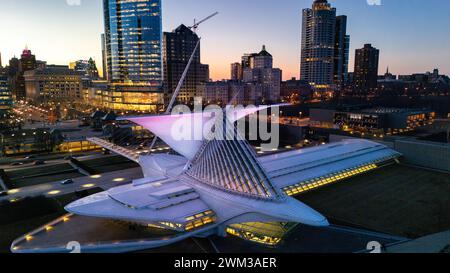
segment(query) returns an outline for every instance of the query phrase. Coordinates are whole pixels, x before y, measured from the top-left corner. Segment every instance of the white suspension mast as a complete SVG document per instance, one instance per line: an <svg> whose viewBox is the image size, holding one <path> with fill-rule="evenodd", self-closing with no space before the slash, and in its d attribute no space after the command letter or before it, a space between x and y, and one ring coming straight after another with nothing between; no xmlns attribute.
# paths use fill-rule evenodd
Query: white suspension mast
<svg viewBox="0 0 450 273"><path fill-rule="evenodd" d="M186 67L175 90L169 103L166 110L165 114L170 114L183 85L186 77L188 73L193 60L198 49L200 45L201 38L200 37L193 51ZM214 13L198 22L197 23L194 19L194 25L188 28L191 29L195 34L197 30L199 26L199 25L219 14L220 13L216 12ZM158 138L156 135L153 140L149 150L150 155L151 151L154 147Z"/></svg>

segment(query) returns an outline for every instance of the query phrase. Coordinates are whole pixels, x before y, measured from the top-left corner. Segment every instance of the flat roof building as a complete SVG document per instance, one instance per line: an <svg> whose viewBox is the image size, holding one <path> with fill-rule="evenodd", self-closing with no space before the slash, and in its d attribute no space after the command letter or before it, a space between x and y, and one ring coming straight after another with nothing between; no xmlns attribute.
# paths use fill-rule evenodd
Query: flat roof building
<svg viewBox="0 0 450 273"><path fill-rule="evenodd" d="M365 109L349 109L345 110L335 109L311 109L311 125L316 127L340 129L346 131L355 131L363 133L390 134L395 134L413 130L431 124L436 117L435 112L427 110L415 109L389 108L369 108Z"/></svg>
<svg viewBox="0 0 450 273"><path fill-rule="evenodd" d="M72 100L77 100L82 99L83 91L82 79L83 73L72 70L65 66L48 66L44 69L38 69L26 71L24 75L26 86L26 90L27 98L33 100L51 101Z"/></svg>

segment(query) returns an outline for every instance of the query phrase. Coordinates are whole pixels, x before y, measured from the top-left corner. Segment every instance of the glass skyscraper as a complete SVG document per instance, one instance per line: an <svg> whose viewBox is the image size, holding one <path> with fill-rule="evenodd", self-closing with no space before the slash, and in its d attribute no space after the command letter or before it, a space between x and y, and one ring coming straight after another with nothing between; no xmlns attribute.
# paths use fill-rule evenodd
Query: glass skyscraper
<svg viewBox="0 0 450 273"><path fill-rule="evenodd" d="M348 68L348 52L350 37L346 34L347 16L336 16L336 9L329 4L327 0L315 0L311 8L303 9L302 36L301 67L301 79L306 81L314 87L317 96L321 96L341 86L347 76Z"/></svg>
<svg viewBox="0 0 450 273"><path fill-rule="evenodd" d="M307 81L317 89L329 89L333 83L334 52L336 17L336 9L331 7L326 0L315 0L312 9L303 9L303 16L302 44L301 73L301 79Z"/></svg>
<svg viewBox="0 0 450 273"><path fill-rule="evenodd" d="M162 84L163 80L162 59L162 25L161 0L104 0L105 38L107 66L107 71L110 87L105 96L105 106L110 109L152 112L156 111L164 105Z"/></svg>

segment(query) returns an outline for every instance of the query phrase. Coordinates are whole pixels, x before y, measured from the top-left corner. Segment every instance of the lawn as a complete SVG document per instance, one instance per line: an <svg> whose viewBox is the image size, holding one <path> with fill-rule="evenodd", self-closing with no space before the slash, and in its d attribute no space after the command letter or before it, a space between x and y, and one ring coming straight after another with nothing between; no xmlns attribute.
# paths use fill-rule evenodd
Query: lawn
<svg viewBox="0 0 450 273"><path fill-rule="evenodd" d="M309 205L325 215L333 222L342 224L343 223L377 231L410 238L415 238L450 229L450 174L431 171L400 165L393 165L379 170L310 192L297 196L299 200Z"/></svg>

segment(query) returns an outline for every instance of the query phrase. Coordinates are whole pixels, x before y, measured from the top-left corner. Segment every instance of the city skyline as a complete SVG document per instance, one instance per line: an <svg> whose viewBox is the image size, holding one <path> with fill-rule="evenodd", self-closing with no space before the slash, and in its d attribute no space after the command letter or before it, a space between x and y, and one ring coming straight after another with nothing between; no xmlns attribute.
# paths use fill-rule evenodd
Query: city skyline
<svg viewBox="0 0 450 273"><path fill-rule="evenodd" d="M202 62L211 66L211 79L218 80L230 77L230 64L240 59L243 53L253 52L265 44L274 57L274 66L279 67L283 70L283 78L299 77L301 22L301 10L311 6L313 0L258 1L254 0L244 1L232 0L226 3L221 1L189 0L181 2L174 0L163 0L163 31L173 31L180 23L191 24L194 17L199 19L217 10L222 14L200 28L199 33L202 37ZM369 6L365 0L335 0L330 2L337 10L337 15L348 15L348 33L351 37L349 71L354 71L355 48L360 48L367 42L380 49L380 75L384 72L388 65L393 74L406 74L429 71L438 67L443 74L450 74L450 65L447 61L450 57L450 52L444 48L450 41L450 37L442 34L450 20L444 13L450 7L450 3L437 0L426 1L414 0L383 0L381 6ZM0 15L6 21L14 20L18 13L27 18L31 18L32 13L40 13L42 20L34 22L23 20L16 21L13 27L6 25L0 27L0 49L4 66L15 54L18 58L26 44L38 59L57 64L68 64L73 61L93 57L101 72L101 48L100 35L103 31L102 5L101 1L87 0L81 1L81 6L69 6L65 0L54 0L42 1L36 6L36 1L26 0L17 1L5 0ZM64 34L64 39L59 38Z"/></svg>

